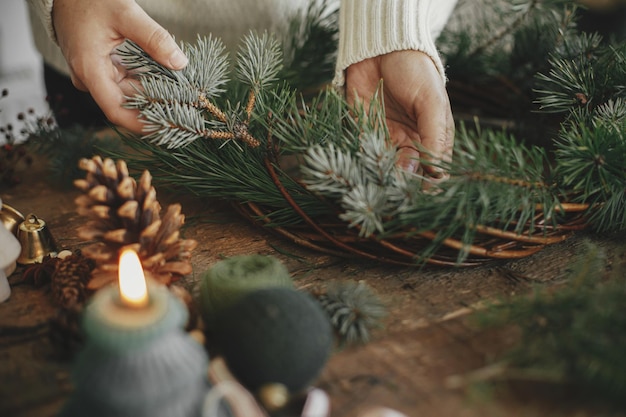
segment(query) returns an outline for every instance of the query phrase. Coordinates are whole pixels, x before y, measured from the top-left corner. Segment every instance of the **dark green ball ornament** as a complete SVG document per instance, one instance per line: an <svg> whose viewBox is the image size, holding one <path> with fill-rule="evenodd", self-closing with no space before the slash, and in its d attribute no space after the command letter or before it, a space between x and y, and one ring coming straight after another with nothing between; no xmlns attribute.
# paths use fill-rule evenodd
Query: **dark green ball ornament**
<svg viewBox="0 0 626 417"><path fill-rule="evenodd" d="M231 305L250 292L258 289L272 287L284 287L293 288L293 282L287 269L277 258L267 255L253 254L251 255L238 255L217 262L201 276L199 296L200 310L206 325L211 329L214 325L216 316L223 310Z"/></svg>
<svg viewBox="0 0 626 417"><path fill-rule="evenodd" d="M308 293L286 288L269 288L251 292L226 310L218 318L215 335L219 350L231 371L241 384L251 391L256 393L263 385L277 383L282 384L293 394L307 388L321 372L333 348L333 333L328 317L319 304Z"/></svg>

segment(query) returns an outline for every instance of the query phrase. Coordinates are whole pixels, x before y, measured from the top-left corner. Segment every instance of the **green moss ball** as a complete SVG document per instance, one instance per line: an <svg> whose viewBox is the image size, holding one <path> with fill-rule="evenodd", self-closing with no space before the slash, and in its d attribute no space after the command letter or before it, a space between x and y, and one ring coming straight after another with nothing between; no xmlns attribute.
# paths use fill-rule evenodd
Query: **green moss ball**
<svg viewBox="0 0 626 417"><path fill-rule="evenodd" d="M252 254L254 255L238 255L219 261L210 268L201 276L199 296L200 311L207 327L212 328L216 317L223 309L227 308L249 292L262 288L275 287L282 287L293 288L293 282L287 269L277 258L267 255Z"/></svg>
<svg viewBox="0 0 626 417"><path fill-rule="evenodd" d="M324 366L332 350L334 338L328 317L319 304L308 293L286 288L269 288L255 291L248 294L220 315L214 335L219 349L233 375L250 391L255 392L263 385L273 383L283 384L293 394L309 386L319 374Z"/></svg>

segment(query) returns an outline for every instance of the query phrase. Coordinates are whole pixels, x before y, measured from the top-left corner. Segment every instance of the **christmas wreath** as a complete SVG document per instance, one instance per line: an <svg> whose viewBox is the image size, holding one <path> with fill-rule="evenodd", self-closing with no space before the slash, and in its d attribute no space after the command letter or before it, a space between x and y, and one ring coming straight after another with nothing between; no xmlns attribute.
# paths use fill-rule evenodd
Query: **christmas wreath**
<svg viewBox="0 0 626 417"><path fill-rule="evenodd" d="M451 101L473 107L459 97L482 103L504 101L514 110L504 118L474 112L473 122L459 121L453 160L438 167L450 173L449 179L439 182L418 174L409 174L396 167L396 150L385 127L383 106L375 96L367 112L362 107L349 105L333 88L322 88L312 97L292 79L302 65L296 52L323 38L328 47L335 32L328 16L306 21L308 40L284 44L268 34L251 34L243 40L233 66L221 42L210 36L182 46L190 60L186 69L176 72L163 68L132 42L119 50L127 66L134 71L141 86L126 105L139 110L145 125L143 138L123 136L131 151L112 153L136 169L148 169L156 181L204 198L227 198L246 217L306 247L333 254L400 264L474 265L492 259L507 259L527 256L587 226L597 231L621 230L626 224L626 43L581 31L577 24L578 9L567 1L516 2L511 8L498 12L507 27L485 40L464 26L448 29L440 39L449 68ZM542 144L517 137L541 131ZM474 18L475 27L485 23ZM329 63L327 56L317 62ZM466 114L458 110L459 120Z"/></svg>

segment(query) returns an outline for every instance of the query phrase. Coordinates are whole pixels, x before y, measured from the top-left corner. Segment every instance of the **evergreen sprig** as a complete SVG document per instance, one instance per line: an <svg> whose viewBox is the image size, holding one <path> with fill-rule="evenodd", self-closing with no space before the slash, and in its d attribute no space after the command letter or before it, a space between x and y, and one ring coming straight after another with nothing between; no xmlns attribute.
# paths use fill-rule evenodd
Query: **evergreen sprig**
<svg viewBox="0 0 626 417"><path fill-rule="evenodd" d="M340 281L333 281L328 283L322 292L316 295L317 299L328 316L335 331L340 346L368 343L371 337L371 330L382 326L381 321L387 314L386 306L372 288L364 282Z"/></svg>
<svg viewBox="0 0 626 417"><path fill-rule="evenodd" d="M304 93L313 92L332 79L335 68L337 43L338 39L338 4L333 5L331 0L311 1L305 13L296 15L290 21L286 36L282 43L284 50L284 59L285 65L279 77L295 86Z"/></svg>
<svg viewBox="0 0 626 417"><path fill-rule="evenodd" d="M532 86L529 82L536 73L544 68L549 54L556 50L564 38L575 32L575 20L577 7L567 0L518 0L511 2L496 0L490 0L478 7L470 2L460 2L460 11L454 14L452 20L439 39L440 48L448 66L447 75L453 81L475 83L492 82L498 78L505 79L518 89L517 94L524 95Z"/></svg>
<svg viewBox="0 0 626 417"><path fill-rule="evenodd" d="M538 94L537 101L542 111L549 112L567 112L577 108L585 109L590 115L599 106L612 99L619 97L624 97L624 87L626 83L626 46L622 43L610 44L604 43L602 37L596 34L583 34L567 41L558 55L552 55L548 62L550 66L549 72L537 74L539 85L536 90Z"/></svg>
<svg viewBox="0 0 626 417"><path fill-rule="evenodd" d="M237 64L236 71L239 79L245 84L251 86L256 90L264 88L268 86L277 80L277 75L282 68L282 52L278 42L275 38L265 33L260 36L246 36L237 56Z"/></svg>
<svg viewBox="0 0 626 417"><path fill-rule="evenodd" d="M606 118L599 116L591 126L582 124L572 125L570 129L562 132L556 141L557 175L563 188L577 190L578 194L573 197L574 201L587 202L595 208L590 213L589 220L597 231L606 231L626 228L626 192L624 186L626 182L626 169L623 162L626 158L626 117L616 120L612 119L612 114L607 114Z"/></svg>
<svg viewBox="0 0 626 417"><path fill-rule="evenodd" d="M535 147L529 148L505 131L474 129L461 125L456 136L453 162L440 167L450 174L450 179L437 184L435 190L429 189L420 192L411 199L412 203L386 224L386 234L400 233L410 225L412 234L436 230L433 243L425 248L420 255L427 258L433 254L444 240L451 237L459 238L465 245L459 252L458 260L462 261L467 256L467 252L476 235L478 227L487 225L521 234L527 229L532 232L537 227L535 223L540 213L547 222L540 226L549 229L557 225L561 194L556 186L550 183L546 173L547 155L543 148Z"/></svg>
<svg viewBox="0 0 626 417"><path fill-rule="evenodd" d="M606 271L607 258L603 251L596 245L588 243L569 272L567 282L558 289L537 288L529 297L522 296L503 301L478 314L477 319L484 327L496 327L504 325L515 325L521 329L522 335L518 346L502 358L508 362L507 367L526 371L539 370L542 374L551 376L549 381L559 381L585 389L590 398L609 400L616 405L623 406L626 392L626 358L623 353L626 346L626 333L619 330L626 328L626 316L623 311L626 300L626 276L622 265L616 264L611 274Z"/></svg>
<svg viewBox="0 0 626 417"><path fill-rule="evenodd" d="M588 219L597 231L626 228L626 171L622 162L626 156L626 56L625 43L606 42L598 35L581 34L566 41L563 46L561 56L553 56L549 61L551 67L547 74L537 74L541 87L537 89L538 101L543 111L565 113L565 118L558 136L554 139L556 164L554 174L558 181L565 189L576 190L572 200L589 203L593 208Z"/></svg>
<svg viewBox="0 0 626 417"><path fill-rule="evenodd" d="M357 118L370 120L357 130L361 134L349 133L344 137L352 139L345 145L331 143L311 145L305 152L301 169L302 181L311 191L338 202L343 211L338 217L347 222L349 227L357 228L361 236L368 237L385 231L384 221L396 215L404 209L406 200L418 190L421 177L408 174L397 166L397 149L391 142L383 122L380 118L383 113L380 101L375 101L369 115L365 115L362 108L355 110L361 113Z"/></svg>

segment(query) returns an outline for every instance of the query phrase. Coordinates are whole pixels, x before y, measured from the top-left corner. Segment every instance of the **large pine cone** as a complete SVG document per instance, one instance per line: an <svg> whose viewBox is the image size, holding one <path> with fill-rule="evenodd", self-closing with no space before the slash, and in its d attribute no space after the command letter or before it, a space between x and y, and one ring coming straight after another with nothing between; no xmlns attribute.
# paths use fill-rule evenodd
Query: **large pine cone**
<svg viewBox="0 0 626 417"><path fill-rule="evenodd" d="M79 214L89 217L90 221L78 230L78 236L85 241L95 240L96 242L82 249L84 255L96 261L96 268L88 285L88 289L96 289L118 279L119 255L123 249L130 248L138 252L146 277L167 285L192 271L190 260L192 251L198 244L194 239L180 239L180 229L184 223L184 216L181 212L181 204L171 204L161 220L160 213L161 207L156 198L155 188L151 184L152 177L148 171L144 171L138 183L130 176L125 161L116 162L96 156L91 159L81 159L79 167L88 172L85 179L76 180L74 185L85 193L76 199Z"/></svg>

